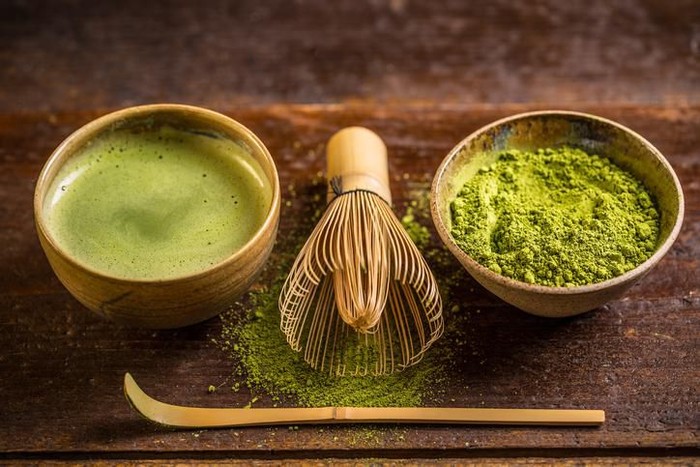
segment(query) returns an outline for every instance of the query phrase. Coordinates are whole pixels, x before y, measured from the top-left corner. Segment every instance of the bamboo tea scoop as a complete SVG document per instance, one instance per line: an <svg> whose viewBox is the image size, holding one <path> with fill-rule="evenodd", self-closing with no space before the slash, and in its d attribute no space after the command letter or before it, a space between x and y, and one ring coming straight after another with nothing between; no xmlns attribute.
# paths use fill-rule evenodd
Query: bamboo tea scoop
<svg viewBox="0 0 700 467"><path fill-rule="evenodd" d="M602 424L606 418L603 410L518 409L405 407L385 408L345 407L294 408L204 408L177 406L161 402L147 395L137 384L131 375L126 373L124 383L124 390L127 399L134 409L147 419L165 426L181 428L216 428L250 426L275 425L365 423L478 424L505 425L530 425L589 426Z"/></svg>

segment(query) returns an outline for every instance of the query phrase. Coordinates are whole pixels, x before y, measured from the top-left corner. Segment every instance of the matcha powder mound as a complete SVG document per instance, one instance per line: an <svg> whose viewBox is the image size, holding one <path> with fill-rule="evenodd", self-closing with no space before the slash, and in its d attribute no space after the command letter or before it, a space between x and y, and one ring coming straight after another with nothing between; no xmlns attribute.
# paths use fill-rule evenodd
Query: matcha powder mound
<svg viewBox="0 0 700 467"><path fill-rule="evenodd" d="M641 182L612 163L609 159L569 147L554 149L542 149L532 152L512 150L501 152L494 163L482 169L465 184L452 203L452 235L458 245L476 261L497 273L521 281L549 286L577 286L603 281L625 273L649 258L655 250L659 234L659 215L651 195Z"/></svg>
<svg viewBox="0 0 700 467"><path fill-rule="evenodd" d="M337 377L312 369L303 359L301 353L293 352L279 328L279 313L277 307L279 284L267 290L257 292L252 296L253 304L252 315L246 323L238 325L231 321L232 316L224 314L223 340L228 343L227 348L239 362L238 377L245 379L247 385L254 390L262 390L276 400L287 398L302 406L414 406L421 403L427 384L437 378L438 368L426 362L389 376Z"/></svg>

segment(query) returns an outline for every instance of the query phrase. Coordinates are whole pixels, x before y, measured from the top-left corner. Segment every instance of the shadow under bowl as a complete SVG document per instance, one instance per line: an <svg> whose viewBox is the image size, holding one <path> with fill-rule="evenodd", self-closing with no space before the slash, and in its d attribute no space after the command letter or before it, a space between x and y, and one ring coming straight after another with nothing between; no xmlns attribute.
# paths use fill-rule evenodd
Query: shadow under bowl
<svg viewBox="0 0 700 467"><path fill-rule="evenodd" d="M684 203L681 185L670 164L656 148L635 132L613 121L583 113L564 111L539 111L516 115L492 123L474 132L451 150L437 170L431 189L431 214L440 238L469 273L485 288L506 302L534 315L549 317L564 317L576 315L596 308L621 296L661 260L671 247L679 233L683 221ZM566 287L556 287L531 284L515 280L496 273L478 263L459 247L450 234L452 223L450 206L465 182L475 175L479 169L494 162L498 152L510 149L529 151L541 148L555 148L569 146L605 156L641 181L653 195L660 213L660 231L656 249L653 255L635 268L617 277L589 285Z"/></svg>

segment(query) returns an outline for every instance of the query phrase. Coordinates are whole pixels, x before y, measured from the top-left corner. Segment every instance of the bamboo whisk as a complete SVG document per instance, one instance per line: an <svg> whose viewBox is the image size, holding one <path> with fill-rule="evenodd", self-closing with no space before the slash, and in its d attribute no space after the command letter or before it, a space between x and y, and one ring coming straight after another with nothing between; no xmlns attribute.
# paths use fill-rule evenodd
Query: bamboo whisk
<svg viewBox="0 0 700 467"><path fill-rule="evenodd" d="M296 259L280 294L281 328L293 350L304 352L304 359L314 368L338 375L389 374L416 363L443 332L442 303L435 280L426 262L392 211L386 146L376 134L366 128L350 127L337 132L327 144L328 207Z"/></svg>

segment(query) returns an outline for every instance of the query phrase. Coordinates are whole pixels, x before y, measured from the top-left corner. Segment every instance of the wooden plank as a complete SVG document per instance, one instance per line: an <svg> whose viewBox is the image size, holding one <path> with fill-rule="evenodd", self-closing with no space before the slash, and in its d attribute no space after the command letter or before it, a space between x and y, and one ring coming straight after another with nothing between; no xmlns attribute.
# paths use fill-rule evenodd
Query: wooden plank
<svg viewBox="0 0 700 467"><path fill-rule="evenodd" d="M558 321L538 319L513 309L484 291L465 272L457 299L467 316L467 343L460 349L459 374L446 386L444 400L453 405L497 407L581 407L606 409L609 419L602 428L524 428L405 426L264 428L184 432L162 430L141 420L130 410L121 392L121 379L127 370L154 396L173 403L212 406L243 406L251 399L248 391L207 393L207 386L231 379L231 361L209 341L221 330L218 319L176 331L150 331L121 328L92 315L71 298L54 277L36 241L31 210L33 183L46 156L71 131L99 114L95 112L5 114L0 117L0 290L0 396L0 451L7 460L33 456L104 456L150 459L164 455L195 459L199 456L305 457L397 457L549 455L622 456L698 453L698 326L700 322L700 281L697 272L700 255L700 108L583 106L585 110L620 121L643 134L666 154L685 187L687 217L680 236L670 255L623 299L582 317ZM411 190L426 188L437 165L450 148L470 132L491 120L534 107L321 105L276 105L267 107L231 108L225 112L252 128L268 146L279 167L285 201L280 236L309 222L308 212L318 208L313 180L322 168L324 142L337 128L356 123L375 129L389 145L393 193L399 211Z"/></svg>
<svg viewBox="0 0 700 467"><path fill-rule="evenodd" d="M282 102L392 101L481 103L550 102L565 105L588 103L678 104L697 103L700 99L700 69L697 26L700 16L696 1L631 0L623 2L546 0L536 3L495 0L472 2L346 1L272 2L210 0L205 7L182 0L163 2L21 1L0 3L0 90L0 107L3 111L46 110L75 110L122 107L139 102L170 101L195 103L221 109L241 104L268 104Z"/></svg>
<svg viewBox="0 0 700 467"><path fill-rule="evenodd" d="M217 458L205 460L179 457L163 459L138 459L113 457L109 459L109 464L126 465L187 465L195 467L202 466L247 466L253 464L263 466L276 466L280 465L291 466L348 466L367 465L398 466L468 465L491 466L531 465L586 466L612 466L649 464L669 466L679 465L683 466L692 465L698 460L693 457L675 457L652 458L635 456L637 457L578 457L574 459L566 459L554 457L490 457L477 459L460 457L406 459L386 458L343 458L307 459L284 458L266 459ZM62 465L104 465L105 461L66 459L37 458L30 460L12 460L13 465L23 466L40 464L45 466Z"/></svg>

